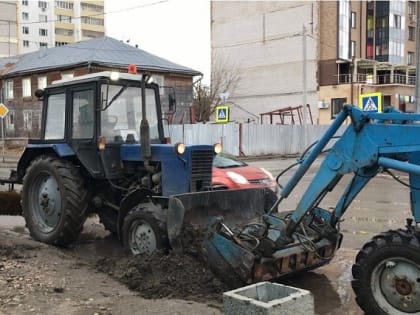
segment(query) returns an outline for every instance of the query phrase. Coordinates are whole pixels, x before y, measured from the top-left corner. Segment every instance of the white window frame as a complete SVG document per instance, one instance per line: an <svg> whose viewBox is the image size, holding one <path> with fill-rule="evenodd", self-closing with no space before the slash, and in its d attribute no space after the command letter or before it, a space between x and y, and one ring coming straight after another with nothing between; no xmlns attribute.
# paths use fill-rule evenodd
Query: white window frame
<svg viewBox="0 0 420 315"><path fill-rule="evenodd" d="M47 76L39 76L38 79L38 89L42 89L46 88L47 84Z"/></svg>
<svg viewBox="0 0 420 315"><path fill-rule="evenodd" d="M33 130L32 129L33 112L33 110L23 110L23 127L25 131Z"/></svg>
<svg viewBox="0 0 420 315"><path fill-rule="evenodd" d="M13 91L13 80L7 80L5 83L5 97L8 101L9 100L14 98Z"/></svg>
<svg viewBox="0 0 420 315"><path fill-rule="evenodd" d="M14 110L9 110L8 113L5 118L6 118L6 130L10 131L15 129L14 120Z"/></svg>
<svg viewBox="0 0 420 315"><path fill-rule="evenodd" d="M71 79L74 77L74 73L72 72L69 72L65 73L61 73L61 78L62 80Z"/></svg>
<svg viewBox="0 0 420 315"><path fill-rule="evenodd" d="M31 97L31 78L23 78L22 81L22 97Z"/></svg>

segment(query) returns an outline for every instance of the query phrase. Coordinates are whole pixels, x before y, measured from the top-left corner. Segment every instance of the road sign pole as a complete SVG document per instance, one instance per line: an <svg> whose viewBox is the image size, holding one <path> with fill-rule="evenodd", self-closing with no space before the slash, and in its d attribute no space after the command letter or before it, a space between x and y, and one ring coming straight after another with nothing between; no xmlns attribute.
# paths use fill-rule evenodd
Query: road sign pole
<svg viewBox="0 0 420 315"><path fill-rule="evenodd" d="M4 118L1 118L1 125L2 141L2 158L4 164L5 161L5 144L4 127Z"/></svg>

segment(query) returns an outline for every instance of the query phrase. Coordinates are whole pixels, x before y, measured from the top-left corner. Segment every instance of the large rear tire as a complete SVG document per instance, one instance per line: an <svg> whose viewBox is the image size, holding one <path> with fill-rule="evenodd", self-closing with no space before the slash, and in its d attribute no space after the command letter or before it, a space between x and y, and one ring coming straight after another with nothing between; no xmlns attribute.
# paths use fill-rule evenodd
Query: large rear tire
<svg viewBox="0 0 420 315"><path fill-rule="evenodd" d="M166 250L168 247L168 241L166 229L166 223L164 214L162 208L158 205L151 202L139 204L131 210L124 219L122 230L122 238L124 247L127 252L134 255L142 255L149 256L158 250Z"/></svg>
<svg viewBox="0 0 420 315"><path fill-rule="evenodd" d="M84 180L80 173L79 169L69 162L50 156L40 156L34 160L28 168L25 176L23 180L22 203L23 215L32 238L38 241L63 247L67 246L76 241L82 229L86 218L89 200L89 194L84 184Z"/></svg>
<svg viewBox="0 0 420 315"><path fill-rule="evenodd" d="M376 236L368 243L366 243L356 257L356 261L352 268L353 279L352 284L353 289L356 295L356 301L366 314L391 315L416 314L420 314L420 299L418 295L420 291L420 244L418 236L403 230L389 231Z"/></svg>

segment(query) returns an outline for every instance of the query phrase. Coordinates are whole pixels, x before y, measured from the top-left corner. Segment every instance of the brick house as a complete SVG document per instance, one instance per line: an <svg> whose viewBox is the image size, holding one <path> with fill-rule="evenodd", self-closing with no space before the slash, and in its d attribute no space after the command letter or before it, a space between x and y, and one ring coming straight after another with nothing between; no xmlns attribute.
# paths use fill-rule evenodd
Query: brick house
<svg viewBox="0 0 420 315"><path fill-rule="evenodd" d="M9 113L5 119L5 127L6 137L15 138L37 137L39 129L42 105L35 95L35 90L45 87L56 80L102 71L112 71L127 72L129 64L136 64L138 73L149 73L160 86L167 86L175 89L177 101L177 115L173 118L175 123L185 117L185 112L189 112L193 97L193 91L192 86L194 77L202 75L200 72L174 63L159 57L110 37L103 37L58 47L40 50L36 52L12 57L0 58L0 74L1 88L0 100L9 108ZM162 88L161 96L164 104L168 93L168 89Z"/></svg>

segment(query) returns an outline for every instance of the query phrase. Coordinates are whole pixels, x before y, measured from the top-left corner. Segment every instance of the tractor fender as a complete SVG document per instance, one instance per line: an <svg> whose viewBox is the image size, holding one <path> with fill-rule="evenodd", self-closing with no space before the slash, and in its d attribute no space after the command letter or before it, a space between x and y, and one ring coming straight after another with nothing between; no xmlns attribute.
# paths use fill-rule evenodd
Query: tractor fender
<svg viewBox="0 0 420 315"><path fill-rule="evenodd" d="M125 217L133 207L137 206L140 203L148 201L148 199L152 197L153 195L152 191L148 189L144 188L140 188L131 191L123 198L120 204L120 209L118 215L118 233L119 237L121 237L122 225Z"/></svg>
<svg viewBox="0 0 420 315"><path fill-rule="evenodd" d="M29 165L37 156L44 155L54 155L61 158L65 158L75 156L75 152L73 150L68 144L64 143L58 144L28 144L25 149L18 162L17 169L17 175L20 182L22 180L26 172L26 170Z"/></svg>

